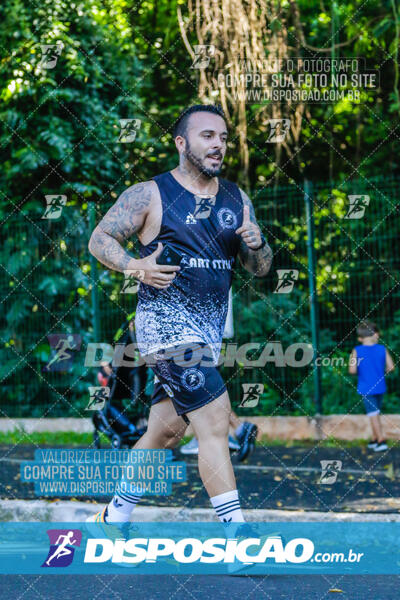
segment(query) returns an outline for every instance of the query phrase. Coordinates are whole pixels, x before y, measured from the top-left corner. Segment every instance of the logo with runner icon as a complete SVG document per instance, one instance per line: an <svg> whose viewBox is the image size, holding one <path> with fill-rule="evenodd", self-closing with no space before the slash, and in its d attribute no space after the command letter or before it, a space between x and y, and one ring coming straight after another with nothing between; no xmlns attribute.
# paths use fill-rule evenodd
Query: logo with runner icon
<svg viewBox="0 0 400 600"><path fill-rule="evenodd" d="M201 387L205 382L205 377L203 373L197 369L193 368L185 370L181 377L181 381L184 387L189 390L195 390Z"/></svg>
<svg viewBox="0 0 400 600"><path fill-rule="evenodd" d="M349 205L348 210L344 218L349 219L359 219L363 217L365 213L366 207L369 206L370 200L369 195L349 195L348 197L349 201Z"/></svg>
<svg viewBox="0 0 400 600"><path fill-rule="evenodd" d="M194 195L196 205L193 213L188 213L186 217L186 224L196 224L198 219L202 219L209 218L211 211L212 207L215 206L216 200L216 196L202 195Z"/></svg>
<svg viewBox="0 0 400 600"><path fill-rule="evenodd" d="M261 383L251 383L249 384L242 384L243 393L243 397L241 402L239 405L240 408L252 408L258 405L259 399L264 390L264 385Z"/></svg>
<svg viewBox="0 0 400 600"><path fill-rule="evenodd" d="M231 209L227 208L221 208L217 214L218 220L222 228L227 229L237 228L237 218L235 214Z"/></svg>
<svg viewBox="0 0 400 600"><path fill-rule="evenodd" d="M46 531L49 537L50 545L49 551L45 561L41 566L44 567L67 567L72 563L74 555L75 549L74 547L79 547L82 540L82 532L77 529L52 529Z"/></svg>
<svg viewBox="0 0 400 600"><path fill-rule="evenodd" d="M52 356L47 364L43 368L43 372L56 371L69 371L72 366L74 355L74 353L80 350L82 340L80 335L76 334L50 334L46 337L48 338Z"/></svg>
<svg viewBox="0 0 400 600"><path fill-rule="evenodd" d="M66 204L67 200L67 195L46 195L45 197L47 205L44 213L41 219L50 219L54 220L59 218L61 216L63 208Z"/></svg>
<svg viewBox="0 0 400 600"><path fill-rule="evenodd" d="M299 271L294 269L278 269L277 271L278 279L278 283L274 293L289 293L293 290L294 284L298 279Z"/></svg>
<svg viewBox="0 0 400 600"><path fill-rule="evenodd" d="M338 460L320 460L321 468L321 475L318 483L330 485L335 483L337 479L338 475L342 468L342 461Z"/></svg>

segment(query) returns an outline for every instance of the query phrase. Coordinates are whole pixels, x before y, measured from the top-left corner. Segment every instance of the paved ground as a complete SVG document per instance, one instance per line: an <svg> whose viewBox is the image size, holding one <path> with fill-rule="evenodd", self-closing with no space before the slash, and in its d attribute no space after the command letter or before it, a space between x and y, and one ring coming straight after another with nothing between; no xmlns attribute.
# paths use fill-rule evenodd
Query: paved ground
<svg viewBox="0 0 400 600"><path fill-rule="evenodd" d="M283 447L274 446L270 448L258 447L248 464L235 464L235 470L243 506L247 509L275 509L315 511L400 513L400 448L394 448L385 453L375 453L363 448ZM14 447L0 446L0 499L36 499L32 484L21 482L19 476L20 460L33 459L34 446L19 446ZM166 497L146 497L142 502L143 506L155 506L196 508L209 507L209 501L198 474L196 457L185 458L178 454L178 460L186 460L188 467L188 477L186 483L174 484L173 495ZM322 460L342 461L342 469L334 485L323 485L319 483ZM97 497L97 502L102 503L109 499ZM86 502L88 498L76 497Z"/></svg>
<svg viewBox="0 0 400 600"><path fill-rule="evenodd" d="M368 519L398 519L400 512L400 449L393 449L385 454L376 454L364 448L275 447L258 448L248 464L234 465L243 505L246 509L269 510L276 520L290 520L278 511L305 511L311 521L317 519L319 510L321 517L353 518L351 513L358 512L361 519L364 512L368 512ZM209 576L143 576L138 575L64 576L4 576L0 577L0 600L12 597L33 600L58 600L63 597L78 600L92 600L99 597L108 600L202 600L205 596L226 600L323 600L331 598L342 598L348 600L399 600L400 576L355 576L327 575L249 577ZM191 521L190 508L202 509L210 506L197 472L196 457L185 458L188 465L188 481L175 486L172 496L165 498L147 498L142 504L144 513L155 510L152 506L161 505L164 511L180 509L180 517ZM4 500L34 500L33 486L21 482L19 476L20 460L33 459L34 446L2 446L0 450L0 498ZM321 473L320 460L342 460L342 469L334 485L321 485L319 481ZM83 501L87 507L88 498L76 498ZM96 498L99 503L108 499ZM46 507L49 503L39 503ZM6 519L4 512L0 517Z"/></svg>
<svg viewBox="0 0 400 600"><path fill-rule="evenodd" d="M390 576L319 576L315 575L305 576L234 577L224 576L140 576L136 575L98 576L63 576L59 575L45 576L25 576L0 576L0 599L19 598L34 600L59 600L63 598L78 600L91 600L99 598L109 600L202 600L206 597L221 600L328 600L332 598L347 600L399 600L400 577Z"/></svg>

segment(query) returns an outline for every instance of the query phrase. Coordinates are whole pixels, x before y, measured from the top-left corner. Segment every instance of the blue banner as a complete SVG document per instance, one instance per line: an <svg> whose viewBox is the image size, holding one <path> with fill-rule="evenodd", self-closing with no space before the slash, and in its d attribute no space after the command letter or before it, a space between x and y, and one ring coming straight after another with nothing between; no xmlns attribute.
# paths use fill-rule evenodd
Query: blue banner
<svg viewBox="0 0 400 600"><path fill-rule="evenodd" d="M112 525L92 523L8 522L0 524L0 574L107 574L126 574L130 572L137 574L246 574L250 575L285 574L400 574L400 523L249 523L244 532L241 524L200 523L196 522L154 523L133 523L128 533Z"/></svg>

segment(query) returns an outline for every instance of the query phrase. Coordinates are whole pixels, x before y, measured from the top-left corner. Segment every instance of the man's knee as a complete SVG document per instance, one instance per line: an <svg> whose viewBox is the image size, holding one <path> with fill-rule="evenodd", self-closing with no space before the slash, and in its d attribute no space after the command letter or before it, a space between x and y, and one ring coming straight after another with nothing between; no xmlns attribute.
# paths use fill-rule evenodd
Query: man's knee
<svg viewBox="0 0 400 600"><path fill-rule="evenodd" d="M190 421L197 435L198 439L207 438L227 437L229 430L229 422L231 409L230 406L229 401L219 401L218 400L211 402L200 409L189 414Z"/></svg>
<svg viewBox="0 0 400 600"><path fill-rule="evenodd" d="M154 423L156 422L149 423L148 435L157 440L158 447L163 448L174 448L179 443L185 432L187 427L186 423L182 420L182 423L177 422L171 423L166 422L164 423Z"/></svg>
<svg viewBox="0 0 400 600"><path fill-rule="evenodd" d="M200 426L198 433L198 438L205 438L209 439L216 438L221 438L225 439L227 437L229 430L229 418L227 419L222 414L219 420L212 421L208 424L204 426Z"/></svg>
<svg viewBox="0 0 400 600"><path fill-rule="evenodd" d="M186 424L182 424L184 426L175 431L166 430L161 433L162 443L164 448L173 448L177 446L179 442L182 438L185 432L186 428Z"/></svg>

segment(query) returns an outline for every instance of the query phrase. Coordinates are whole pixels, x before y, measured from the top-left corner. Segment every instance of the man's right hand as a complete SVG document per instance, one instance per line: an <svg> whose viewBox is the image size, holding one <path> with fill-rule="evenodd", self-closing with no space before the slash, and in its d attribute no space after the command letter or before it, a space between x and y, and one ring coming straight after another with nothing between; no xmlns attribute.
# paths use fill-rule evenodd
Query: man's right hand
<svg viewBox="0 0 400 600"><path fill-rule="evenodd" d="M144 284L149 285L158 289L167 289L176 277L176 272L180 270L180 266L172 266L157 264L156 260L163 250L163 244L159 242L157 248L153 253L146 257L141 259L132 259L131 264L129 264L127 270L139 270L143 272L140 279Z"/></svg>

